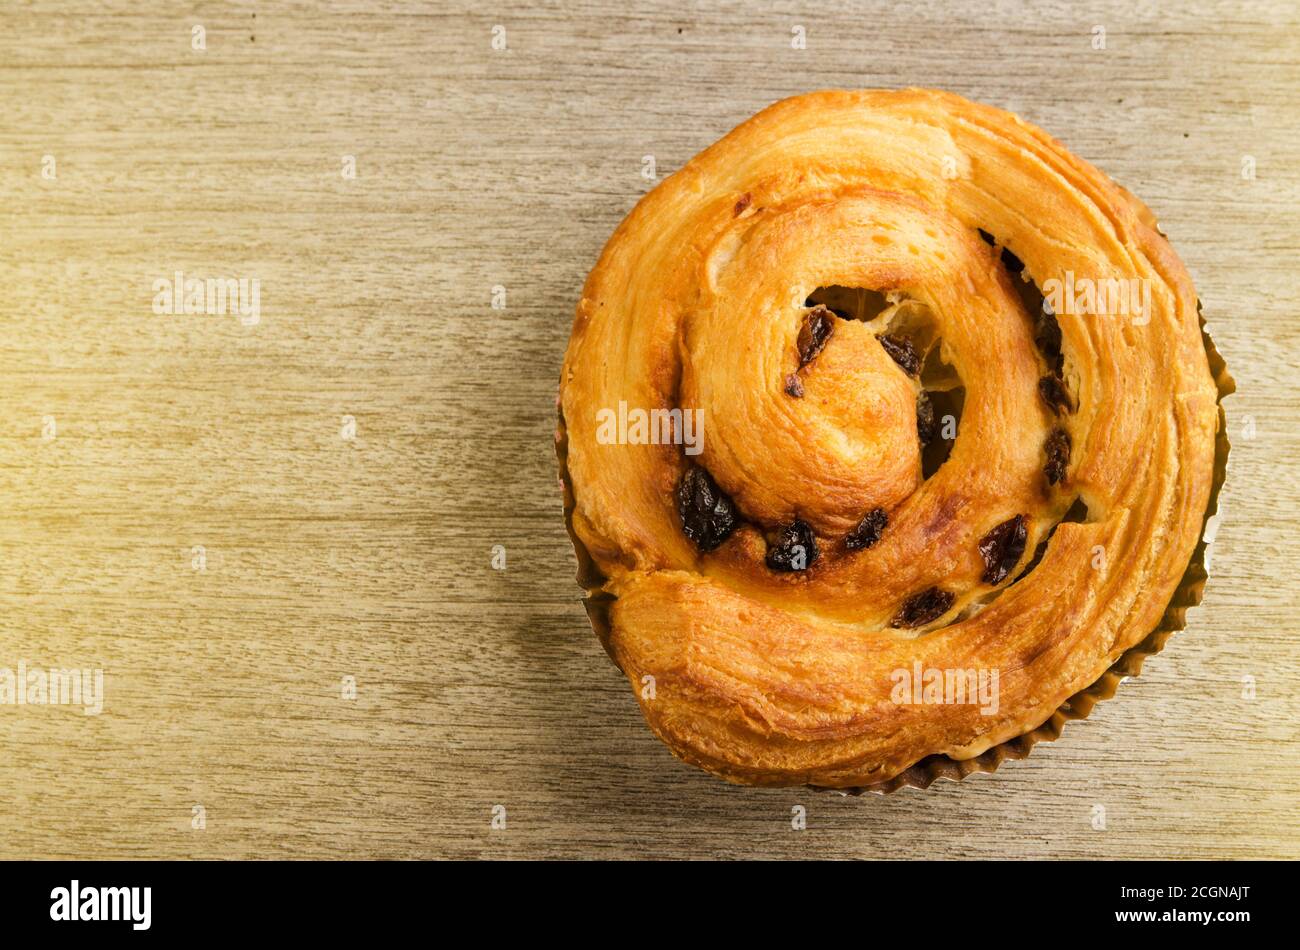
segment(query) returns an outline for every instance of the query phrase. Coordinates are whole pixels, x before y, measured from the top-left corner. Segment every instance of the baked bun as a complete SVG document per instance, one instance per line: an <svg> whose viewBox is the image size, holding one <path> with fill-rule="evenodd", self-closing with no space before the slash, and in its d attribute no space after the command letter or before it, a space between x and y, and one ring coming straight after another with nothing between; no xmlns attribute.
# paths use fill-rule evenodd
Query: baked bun
<svg viewBox="0 0 1300 950"><path fill-rule="evenodd" d="M932 756L964 761L1040 727L1157 627L1189 570L1214 490L1219 403L1189 275L1142 203L1017 116L939 91L818 92L775 103L708 148L643 198L610 238L578 302L561 381L561 468L569 493L568 518L605 645L632 684L651 729L681 758L736 783L876 787Z"/></svg>

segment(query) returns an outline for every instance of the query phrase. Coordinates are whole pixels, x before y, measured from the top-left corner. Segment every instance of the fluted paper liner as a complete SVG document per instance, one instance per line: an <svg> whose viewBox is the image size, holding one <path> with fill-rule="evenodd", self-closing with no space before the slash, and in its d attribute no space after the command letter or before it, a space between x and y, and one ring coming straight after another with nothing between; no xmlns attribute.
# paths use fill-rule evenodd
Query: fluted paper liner
<svg viewBox="0 0 1300 950"><path fill-rule="evenodd" d="M1187 609L1200 604L1207 578L1205 526L1218 510L1218 495L1225 480L1230 447L1222 399L1235 391L1235 383L1207 331L1198 299L1198 317L1210 368L1218 391L1218 426L1215 443L1214 476L1200 538L1183 576L1157 626L1143 640L1126 651L1097 681L1067 699L1043 724L1015 738L1003 742L970 759L959 760L946 755L927 756L886 781L853 788L817 789L858 796L868 792L887 794L904 787L924 789L940 778L958 782L973 773L992 773L1005 761L1027 758L1035 744L1059 738L1067 721L1087 718L1097 702L1111 698L1124 678L1139 676L1145 658L1161 650L1171 635L1185 628ZM615 598L601 589L606 579L571 525L575 499L567 467L567 433L562 407L557 396L556 448L563 495L565 523L578 560L577 581L587 593L583 603L592 627L611 660L617 665L610 641L609 608Z"/></svg>

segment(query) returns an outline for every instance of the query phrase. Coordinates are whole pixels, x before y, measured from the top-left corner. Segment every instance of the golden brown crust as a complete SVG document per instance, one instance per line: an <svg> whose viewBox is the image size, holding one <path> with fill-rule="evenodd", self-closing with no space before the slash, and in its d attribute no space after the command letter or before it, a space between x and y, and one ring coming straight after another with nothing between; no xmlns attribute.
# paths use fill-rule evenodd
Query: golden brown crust
<svg viewBox="0 0 1300 950"><path fill-rule="evenodd" d="M1038 726L1155 627L1188 565L1210 497L1218 410L1189 277L1141 203L1040 131L1007 113L936 91L819 92L776 103L723 138L644 198L612 236L579 301L560 386L573 531L612 602L607 646L633 684L650 727L681 757L736 782L850 787L885 781L931 753L965 759ZM1023 299L1027 285L998 259L1009 247L1039 288L1057 280L1141 288L1151 294L1145 316L1059 312L1069 411L1054 412L1039 395L1039 378L1052 370ZM916 392L929 383L906 374L875 339L887 324L936 349L965 390L959 430L946 463L923 479L915 416ZM692 460L676 445L602 444L596 414L620 405L703 411L704 451ZM825 349L801 369L798 344L809 292L830 285L871 288L905 301L871 323L837 319ZM675 491L689 462L703 466L745 519L717 549L703 554L683 531ZM893 673L934 669L998 671L997 712L973 703L897 703ZM797 517L812 525L821 555L804 571L774 572L763 559L774 532ZM1006 579L985 584L980 539L1017 514L1025 519L1025 552ZM889 626L909 598L934 586L954 595L950 607L911 630ZM888 512L888 527L870 548L848 551L844 536L874 507ZM1048 484L1045 447L1056 427L1069 434L1069 459L1063 480ZM1060 521L1077 498L1087 505L1086 522ZM801 398L785 389L792 373L803 381ZM1026 572L1035 549L1049 537L1042 560Z"/></svg>

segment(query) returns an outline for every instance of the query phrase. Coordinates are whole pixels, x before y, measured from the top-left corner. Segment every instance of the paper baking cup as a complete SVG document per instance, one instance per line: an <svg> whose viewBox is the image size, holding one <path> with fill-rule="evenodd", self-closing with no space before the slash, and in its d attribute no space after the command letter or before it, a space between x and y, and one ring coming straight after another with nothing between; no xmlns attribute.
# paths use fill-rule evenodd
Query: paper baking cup
<svg viewBox="0 0 1300 950"><path fill-rule="evenodd" d="M1226 478L1229 448L1223 399L1235 391L1235 383L1206 329L1198 298L1198 318L1210 368L1217 387L1218 426L1215 443L1214 475L1200 538L1184 574L1156 628L1126 652L1091 685L1071 696L1039 727L994 746L972 758L959 760L946 755L929 755L886 781L850 788L809 787L842 795L887 794L904 787L925 789L938 780L960 781L972 773L993 773L1005 761L1027 758L1036 743L1057 740L1067 722L1086 718L1097 703L1113 696L1122 680L1139 675L1145 658L1160 651L1172 634L1185 629L1186 611L1201 602L1207 576L1207 547L1214 540L1205 529L1218 512L1218 495ZM557 396L556 448L564 502L564 520L578 560L577 580L588 595L582 600L592 627L610 659L618 666L611 646L609 609L615 598L601 589L606 579L575 532L571 521L575 502L567 465L567 432L561 404Z"/></svg>

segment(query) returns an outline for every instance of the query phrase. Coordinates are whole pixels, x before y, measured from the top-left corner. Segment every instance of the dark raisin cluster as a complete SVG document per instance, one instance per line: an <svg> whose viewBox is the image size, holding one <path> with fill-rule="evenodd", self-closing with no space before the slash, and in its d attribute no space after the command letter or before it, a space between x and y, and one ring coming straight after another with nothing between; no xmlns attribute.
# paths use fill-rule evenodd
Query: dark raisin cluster
<svg viewBox="0 0 1300 950"><path fill-rule="evenodd" d="M878 542L884 530L888 525L888 515L882 508L876 508L866 514L857 526L846 536L845 543L848 550L859 550L869 548Z"/></svg>
<svg viewBox="0 0 1300 950"><path fill-rule="evenodd" d="M1043 470L1049 485L1053 485L1061 481L1065 476L1069 462L1072 448L1070 436L1064 429L1058 427L1053 429L1048 435L1044 447L1047 460Z"/></svg>
<svg viewBox="0 0 1300 950"><path fill-rule="evenodd" d="M832 314L825 306L818 306L807 314L798 336L797 343L801 368L809 363L821 353L834 330L834 319Z"/></svg>
<svg viewBox="0 0 1300 950"><path fill-rule="evenodd" d="M713 551L732 533L737 523L736 511L732 500L720 490L706 470L698 466L691 466L682 478L677 490L677 507L685 535L703 552Z"/></svg>
<svg viewBox="0 0 1300 950"><path fill-rule="evenodd" d="M774 571L787 572L801 571L808 567L818 558L819 554L815 536L810 525L799 519L781 529L777 542L769 547L766 557L767 566Z"/></svg>
<svg viewBox="0 0 1300 950"><path fill-rule="evenodd" d="M911 340L906 337L895 334L885 334L877 338L886 352L909 376L916 377L920 374L921 360L920 356Z"/></svg>
<svg viewBox="0 0 1300 950"><path fill-rule="evenodd" d="M985 569L981 578L984 583L994 585L1001 583L1020 560L1024 552L1027 538L1027 519L1022 515L1017 515L992 529L980 540L978 548L985 565Z"/></svg>
<svg viewBox="0 0 1300 950"><path fill-rule="evenodd" d="M932 587L909 598L891 621L891 625L897 628L912 628L924 625L940 617L950 609L955 599L955 594L936 587Z"/></svg>

